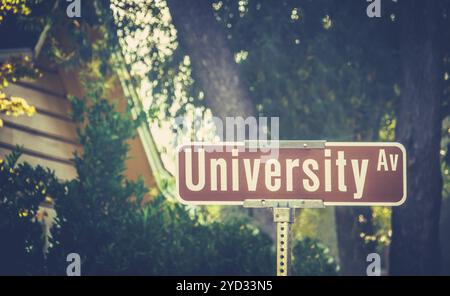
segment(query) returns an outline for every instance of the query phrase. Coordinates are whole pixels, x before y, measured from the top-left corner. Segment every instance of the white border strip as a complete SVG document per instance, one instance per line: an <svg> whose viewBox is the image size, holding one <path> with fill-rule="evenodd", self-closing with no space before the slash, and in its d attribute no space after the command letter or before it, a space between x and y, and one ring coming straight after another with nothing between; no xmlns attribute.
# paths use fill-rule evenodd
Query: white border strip
<svg viewBox="0 0 450 296"><path fill-rule="evenodd" d="M353 203L349 202L324 202L324 206L400 206L406 201L407 195L407 155L405 147L401 143L395 142L325 142L325 147L338 147L367 146L371 147L375 146L380 147L397 147L403 152L403 195L401 200L393 203L377 202L357 202ZM245 142L227 142L217 143L195 142L179 145L176 150L176 192L175 196L178 201L183 204L188 205L243 205L245 201L187 201L181 198L179 191L179 151L185 146L197 145L210 146L245 146ZM291 144L296 142L303 143L306 141L279 141L281 147L283 143L287 143ZM308 200L304 198L299 198L297 199L288 199L291 200ZM312 148L309 149L323 149L321 148ZM259 198L261 199L270 200L266 198ZM258 198L254 198L254 200L259 200ZM287 199L279 199L283 201Z"/></svg>

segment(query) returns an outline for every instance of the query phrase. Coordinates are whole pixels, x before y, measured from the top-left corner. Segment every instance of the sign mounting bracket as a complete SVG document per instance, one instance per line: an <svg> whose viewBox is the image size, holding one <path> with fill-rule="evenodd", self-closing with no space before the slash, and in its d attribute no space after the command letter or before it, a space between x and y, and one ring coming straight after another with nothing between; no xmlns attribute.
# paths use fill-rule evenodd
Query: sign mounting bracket
<svg viewBox="0 0 450 296"><path fill-rule="evenodd" d="M250 140L246 140L244 143L246 148L286 148L309 149L324 149L326 144L326 140L320 140L316 141L310 140L303 141L293 140L269 141Z"/></svg>
<svg viewBox="0 0 450 296"><path fill-rule="evenodd" d="M244 208L294 208L292 209L299 208L325 208L323 200L317 199L304 199L282 200L250 199L246 199L243 204Z"/></svg>

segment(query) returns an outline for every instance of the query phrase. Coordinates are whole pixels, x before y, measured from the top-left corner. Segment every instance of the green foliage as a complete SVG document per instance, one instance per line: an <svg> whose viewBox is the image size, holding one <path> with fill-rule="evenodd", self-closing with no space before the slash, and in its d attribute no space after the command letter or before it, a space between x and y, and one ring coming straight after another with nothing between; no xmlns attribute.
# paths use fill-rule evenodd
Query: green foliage
<svg viewBox="0 0 450 296"><path fill-rule="evenodd" d="M83 147L82 155L75 154L74 160L78 175L78 179L69 183L69 194L65 197L57 200L56 207L59 217L59 226L58 233L55 237L55 247L52 253L59 255L57 260L65 260L65 254L75 251L82 255L84 269L87 274L102 274L107 273L110 259L104 257L118 241L117 233L121 233L137 213L146 191L142 180L134 181L127 180L124 175L125 165L128 149L126 141L134 136L137 123L132 120L129 113L122 114L116 110L114 105L99 97L103 91L97 83L86 85L88 98L82 99L72 98L73 112L73 118L79 124L78 133L79 142ZM56 265L61 268L66 265L61 262Z"/></svg>
<svg viewBox="0 0 450 296"><path fill-rule="evenodd" d="M378 253L382 253L390 245L392 232L391 221L391 216L392 212L391 208L387 207L372 207L372 220L374 224L374 228L377 229L373 235L368 235L364 237L367 243L371 243L369 242L372 241L376 243L376 249Z"/></svg>
<svg viewBox="0 0 450 296"><path fill-rule="evenodd" d="M304 209L300 210L293 227L293 234L295 239L300 239L307 237L319 241L325 245L330 249L330 255L337 257L338 255L337 237L336 237L334 209L335 208L330 207L323 209Z"/></svg>
<svg viewBox="0 0 450 296"><path fill-rule="evenodd" d="M307 237L298 241L297 241L293 248L293 274L300 276L316 276L320 275L325 276L333 276L338 275L339 268L333 257L330 254L329 249L325 247L316 240Z"/></svg>
<svg viewBox="0 0 450 296"><path fill-rule="evenodd" d="M148 105L149 118L160 124L162 120L171 121L175 117L186 114L193 105L204 105L199 96L199 90L195 89L193 78L191 74L190 59L186 53L178 49L179 47L176 34L176 30L172 22L166 1L140 0L119 1L113 0L111 8L117 28L118 41L138 91L143 95L144 100L151 97L151 105L144 101L144 105Z"/></svg>
<svg viewBox="0 0 450 296"><path fill-rule="evenodd" d="M386 17L372 23L365 14L366 3L352 0L338 1L298 1L294 0L272 1L249 0L242 2L225 0L215 7L216 15L227 31L232 48L236 53L245 52L245 58L238 63L242 71L242 75L251 91L253 101L262 115L280 117L280 136L285 139L299 139L376 140L381 119L384 114L392 114L397 96L393 90L397 78L394 74L398 66L398 60L395 55L395 38L392 33L398 28L397 23ZM383 9L385 14L395 13L396 4L386 4Z"/></svg>
<svg viewBox="0 0 450 296"><path fill-rule="evenodd" d="M94 90L88 93L89 98L83 100L72 98L73 112L73 117L76 122L84 127L78 129L78 136L80 144L83 146L83 153L80 157L77 153L74 160L78 175L78 180L81 187L77 188L87 198L95 199L100 204L105 198L109 202L121 201L132 195L141 200L144 193L142 181L132 182L126 181L123 173L125 169L125 162L129 148L126 141L134 137L139 121L132 120L129 112L122 114L116 110L115 105L110 103L104 99L97 99L96 96L101 94ZM85 102L92 102L91 106L87 107Z"/></svg>
<svg viewBox="0 0 450 296"><path fill-rule="evenodd" d="M222 274L233 275L270 274L273 269L270 263L273 258L270 239L253 231L249 226L237 222L226 224L201 224L198 217L193 217L189 215L184 206L167 202L160 196L122 222L122 227L114 230L114 243L109 244L108 248L98 249L95 255L95 270L89 269L89 263L85 262L88 267L83 267L83 273L92 274L149 275L215 275ZM101 235L97 229L92 230Z"/></svg>
<svg viewBox="0 0 450 296"><path fill-rule="evenodd" d="M52 24L45 50L51 59L68 66L81 64L92 70L85 78L86 99L72 98L73 119L78 123L78 134L83 150L81 155L75 154L74 161L79 177L66 184L67 190L54 195L58 217L57 226L52 229L52 244L45 262L29 261L33 267L17 266L20 272L34 274L65 274L67 253L78 252L82 259L82 275L111 274L145 274L149 275L168 274L227 274L231 275L272 274L274 269L274 258L271 239L243 222L206 223L204 218L184 206L169 202L160 197L143 206L142 200L146 191L141 180L135 181L127 180L124 175L125 165L128 149L127 140L134 136L137 125L142 121L132 121L129 113L122 114L116 110L116 106L103 99L105 79L113 66L109 57L118 48L107 45L114 41L115 36L105 35L94 42L91 38L94 31L105 34L116 31L108 9L110 1L93 1L86 3L88 14L78 21L69 20L62 10L52 8L49 2L32 8L35 13L25 24L41 29L48 24ZM162 74L154 79L159 81L155 89L171 87L166 82L174 77ZM68 34L64 39L68 42L63 46L58 42L60 29ZM30 242L34 250L43 250L39 244ZM18 234L18 241L23 240L29 233ZM121 20L121 24L125 27L128 20ZM119 7L129 10L129 6ZM11 273L9 268L4 273ZM173 87L169 94L174 92Z"/></svg>
<svg viewBox="0 0 450 296"><path fill-rule="evenodd" d="M40 274L45 272L44 255L43 249L44 245L44 240L42 226L36 221L40 204L47 199L56 196L63 196L65 193L65 186L59 182L51 171L38 166L34 168L28 164L17 164L17 161L21 154L19 150L15 150L3 160L0 160L0 233L1 240L0 249L0 275L25 275Z"/></svg>
<svg viewBox="0 0 450 296"><path fill-rule="evenodd" d="M116 27L113 21L113 17L110 8L111 0L97 0L85 1L82 5L83 14L82 18L75 20L67 17L66 13L65 4L52 1L33 1L38 2L31 6L33 12L32 16L23 20L25 26L37 30L41 32L46 26L48 27L47 40L43 49L49 59L67 67L77 67L86 65L95 60L102 60L106 62L101 63L99 70L104 76L113 73L114 65L111 58L113 53L118 50ZM63 38L64 42L60 42Z"/></svg>
<svg viewBox="0 0 450 296"><path fill-rule="evenodd" d="M27 5L26 0L1 0L0 5L0 24L3 22L5 15L12 14L16 14L27 15L30 13L30 9Z"/></svg>
<svg viewBox="0 0 450 296"><path fill-rule="evenodd" d="M266 235L255 229L248 224L238 221L228 221L226 222L215 222L208 226L208 230L209 234L206 238L208 254L204 260L204 264L200 265L197 274L205 274L202 270L203 266L207 266L206 274L216 275L273 275L275 270L275 255L273 251L273 244L270 238ZM210 237L216 237L210 241Z"/></svg>
<svg viewBox="0 0 450 296"><path fill-rule="evenodd" d="M68 194L57 200L56 208L59 218L59 226L54 232L54 245L48 257L48 266L50 274L64 274L67 265L65 261L67 254L75 252L80 254L82 261L82 274L87 275L187 275L210 275L217 274L240 275L271 274L273 270L273 261L272 242L269 238L243 222L213 223L205 223L200 214L190 213L186 207L166 200L160 196L149 203L141 204L146 190L141 180L134 182L124 178L125 162L128 149L126 141L133 136L137 123L128 116L119 113L113 105L97 97L102 91L90 84L88 93L89 99L81 100L73 98L74 119L83 126L78 132L83 149L83 155L75 155L75 163L79 177L68 184Z"/></svg>

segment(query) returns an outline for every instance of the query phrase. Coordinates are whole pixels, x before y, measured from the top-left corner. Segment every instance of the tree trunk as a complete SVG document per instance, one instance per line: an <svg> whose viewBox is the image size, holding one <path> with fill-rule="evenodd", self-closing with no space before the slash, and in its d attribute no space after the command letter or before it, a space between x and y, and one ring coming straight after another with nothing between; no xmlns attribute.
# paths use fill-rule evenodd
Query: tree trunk
<svg viewBox="0 0 450 296"><path fill-rule="evenodd" d="M440 269L440 253L438 232L442 191L442 178L440 169L441 109L443 92L442 83L442 58L440 46L439 26L440 12L438 7L439 1L429 1L410 0L400 3L403 6L399 21L401 22L401 61L402 67L401 74L402 78L401 93L397 118L396 139L405 145L407 151L408 167L407 200L404 205L393 209L392 220L392 229L393 233L390 254L390 275L423 275L438 274Z"/></svg>
<svg viewBox="0 0 450 296"><path fill-rule="evenodd" d="M348 276L361 276L366 275L367 261L367 255L374 252L376 247L376 242L371 240L366 240L367 237L374 235L373 221L372 216L372 208L368 207L336 207L335 211L336 229L336 235L338 244L339 258L339 265L341 269L341 274ZM355 122L354 141L359 142L367 142L379 140L378 133L380 129L379 121L375 120L375 124L368 125L367 119L367 115L364 110L355 109ZM374 110L374 117L378 118L380 111Z"/></svg>
<svg viewBox="0 0 450 296"><path fill-rule="evenodd" d="M255 110L250 98L248 89L242 82L237 64L235 63L233 54L229 47L225 30L216 20L214 16L211 4L212 2L208 0L197 0L193 1L179 0L169 0L167 1L173 22L178 32L177 36L181 46L187 52L190 57L193 70L193 76L196 81L201 87L205 94L205 102L212 111L214 115L222 119L228 116L234 117L239 116L255 116Z"/></svg>
<svg viewBox="0 0 450 296"><path fill-rule="evenodd" d="M365 238L374 234L372 212L371 207L336 207L335 212L336 230L341 274L347 276L361 276L366 275L367 261L366 263L367 255L375 251L376 245L374 241L366 241ZM373 141L378 139L379 126L365 127L365 129L360 129L364 125L360 124L355 132L355 141ZM364 119L358 118L357 123Z"/></svg>
<svg viewBox="0 0 450 296"><path fill-rule="evenodd" d="M335 211L336 227L341 274L347 276L359 276L366 275L366 270L367 264L366 259L368 254L374 252L375 248L374 242L370 241L366 242L365 237L373 234L372 213L370 207L337 207Z"/></svg>
<svg viewBox="0 0 450 296"><path fill-rule="evenodd" d="M167 0L168 5L173 21L178 33L178 39L181 46L190 56L194 79L205 93L205 102L215 116L221 118L225 124L225 117L242 117L255 116L256 112L250 97L249 91L242 81L238 67L234 60L234 56L229 47L225 29L215 20L210 0L197 0L193 1L179 0ZM256 225L275 240L275 231L272 215L267 209L249 210Z"/></svg>

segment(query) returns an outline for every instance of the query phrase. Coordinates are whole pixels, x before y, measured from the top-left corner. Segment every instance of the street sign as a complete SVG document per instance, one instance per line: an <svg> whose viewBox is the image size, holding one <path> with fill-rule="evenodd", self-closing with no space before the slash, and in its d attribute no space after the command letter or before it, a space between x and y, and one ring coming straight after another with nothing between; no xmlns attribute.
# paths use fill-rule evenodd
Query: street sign
<svg viewBox="0 0 450 296"><path fill-rule="evenodd" d="M183 203L201 205L215 204L224 205L243 205L247 202L260 200L277 201L319 200L326 206L367 206L371 205L388 206L399 206L406 200L406 153L403 145L396 143L383 143L287 141L279 141L264 145L264 143L255 144L251 142L214 144L196 143L179 146L177 153L177 168L176 179L178 196Z"/></svg>

